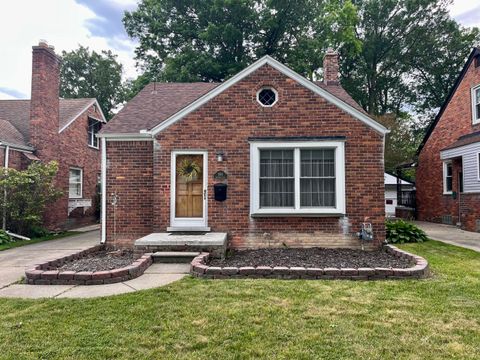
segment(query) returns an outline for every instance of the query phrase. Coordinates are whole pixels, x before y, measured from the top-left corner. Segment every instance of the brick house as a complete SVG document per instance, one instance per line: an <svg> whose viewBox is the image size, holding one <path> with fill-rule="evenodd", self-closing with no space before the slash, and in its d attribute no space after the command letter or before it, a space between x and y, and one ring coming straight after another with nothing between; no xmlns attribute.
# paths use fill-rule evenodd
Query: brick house
<svg viewBox="0 0 480 360"><path fill-rule="evenodd" d="M45 162L56 160L59 164L59 170L55 181L58 188L63 191L63 196L55 203L49 206L44 216L46 226L52 229L67 228L78 222L91 221L94 210L94 199L100 177L101 154L99 140L95 135L106 120L98 103L95 98L59 99L60 59L55 53L53 47L49 47L45 42L40 42L38 46L33 46L32 67L32 88L30 100L0 100L0 166L21 170L26 168L31 161L41 161Z"/></svg>
<svg viewBox="0 0 480 360"><path fill-rule="evenodd" d="M417 219L448 224L457 224L468 231L480 231L480 49L474 48L455 83L451 91L432 124L428 129L425 137L418 150L418 166L416 174L417 198Z"/></svg>
<svg viewBox="0 0 480 360"><path fill-rule="evenodd" d="M384 137L388 130L368 116L340 85L338 78L338 55L330 50L324 58L324 82L311 82L269 56L264 57L223 83L150 83L100 131L103 147L102 169L104 202L102 241L116 247L131 247L138 238L146 235L198 231L227 233L230 248L255 248L265 246L300 246L361 247L357 233L365 220L373 225L374 240L366 245L371 248L378 246L384 241Z"/></svg>

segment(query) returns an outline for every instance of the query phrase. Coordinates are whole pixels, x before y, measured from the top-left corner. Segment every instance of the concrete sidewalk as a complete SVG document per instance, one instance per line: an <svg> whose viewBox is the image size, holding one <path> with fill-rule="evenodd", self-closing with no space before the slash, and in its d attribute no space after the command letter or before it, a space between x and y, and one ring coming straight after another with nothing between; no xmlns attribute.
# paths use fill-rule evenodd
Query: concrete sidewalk
<svg viewBox="0 0 480 360"><path fill-rule="evenodd" d="M100 235L98 230L60 239L47 241L7 250L0 252L0 297L19 298L87 298L114 295L163 286L184 277L189 272L190 264L154 264L148 268L142 276L131 280L120 283L104 285L78 286L72 285L28 285L19 283L26 269L31 268L36 264L53 260L57 258L72 254L98 244Z"/></svg>
<svg viewBox="0 0 480 360"><path fill-rule="evenodd" d="M428 237L435 240L450 244L455 245L473 250L480 252L480 233L464 231L454 226L435 223L420 221L414 221L415 224L425 231Z"/></svg>

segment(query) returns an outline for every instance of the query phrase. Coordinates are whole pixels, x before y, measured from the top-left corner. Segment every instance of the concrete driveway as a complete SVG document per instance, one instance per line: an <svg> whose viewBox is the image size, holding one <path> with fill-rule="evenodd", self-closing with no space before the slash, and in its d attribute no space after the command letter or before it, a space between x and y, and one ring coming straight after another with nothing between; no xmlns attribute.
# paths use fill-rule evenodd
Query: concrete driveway
<svg viewBox="0 0 480 360"><path fill-rule="evenodd" d="M56 240L52 240L24 246L8 250L0 251L0 289L5 287L19 280L24 274L25 269L33 267L33 265L53 260L57 258L72 254L95 245L99 243L100 239L100 232L96 230Z"/></svg>
<svg viewBox="0 0 480 360"><path fill-rule="evenodd" d="M474 232L470 232L462 230L454 226L428 222L420 221L414 221L415 224L425 231L429 238L450 244L474 250L480 252L480 233Z"/></svg>

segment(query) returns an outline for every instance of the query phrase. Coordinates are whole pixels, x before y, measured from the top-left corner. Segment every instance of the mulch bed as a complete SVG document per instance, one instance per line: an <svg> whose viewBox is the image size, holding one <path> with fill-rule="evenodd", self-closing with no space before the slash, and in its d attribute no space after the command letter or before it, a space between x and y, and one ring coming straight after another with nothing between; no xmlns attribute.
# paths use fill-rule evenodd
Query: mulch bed
<svg viewBox="0 0 480 360"><path fill-rule="evenodd" d="M136 259L132 251L119 251L109 252L104 250L93 253L88 256L65 264L57 269L61 271L73 271L77 272L84 271L94 272L97 271L106 271L125 267L133 263Z"/></svg>
<svg viewBox="0 0 480 360"><path fill-rule="evenodd" d="M335 268L373 268L377 267L386 268L409 268L413 264L408 260L400 258L388 253L384 249L373 251L367 251L348 249L306 248L271 248L269 249L247 250L233 251L224 259L212 259L208 265L222 267L268 266L273 267L277 266L296 267Z"/></svg>

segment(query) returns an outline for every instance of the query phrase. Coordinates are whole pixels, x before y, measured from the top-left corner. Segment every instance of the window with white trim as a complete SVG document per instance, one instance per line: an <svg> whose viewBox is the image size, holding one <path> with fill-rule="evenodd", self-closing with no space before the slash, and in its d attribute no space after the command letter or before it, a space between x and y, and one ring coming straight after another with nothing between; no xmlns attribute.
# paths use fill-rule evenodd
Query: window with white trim
<svg viewBox="0 0 480 360"><path fill-rule="evenodd" d="M451 194L453 189L453 169L452 162L450 161L445 161L443 164L443 178L444 194Z"/></svg>
<svg viewBox="0 0 480 360"><path fill-rule="evenodd" d="M83 173L82 169L78 168L70 168L69 175L69 198L71 199L82 198L83 184Z"/></svg>
<svg viewBox="0 0 480 360"><path fill-rule="evenodd" d="M100 131L102 123L99 121L95 119L89 117L88 120L88 128L87 133L88 145L95 148L99 149L99 140L96 135Z"/></svg>
<svg viewBox="0 0 480 360"><path fill-rule="evenodd" d="M480 123L480 85L478 85L478 86L472 89L472 119L474 124Z"/></svg>
<svg viewBox="0 0 480 360"><path fill-rule="evenodd" d="M257 101L264 107L271 107L275 105L278 100L278 94L276 90L272 88L268 87L260 89L257 93Z"/></svg>
<svg viewBox="0 0 480 360"><path fill-rule="evenodd" d="M344 143L339 141L275 142L251 142L251 215L300 214L341 214L345 213Z"/></svg>

